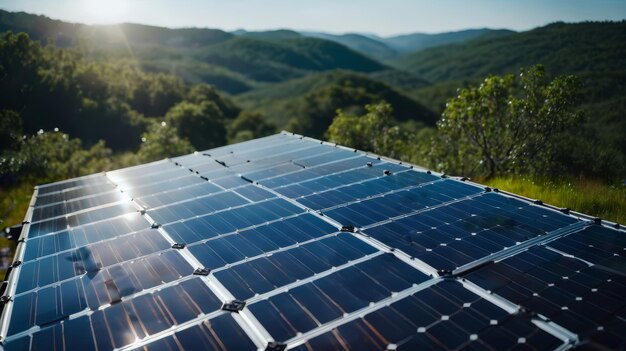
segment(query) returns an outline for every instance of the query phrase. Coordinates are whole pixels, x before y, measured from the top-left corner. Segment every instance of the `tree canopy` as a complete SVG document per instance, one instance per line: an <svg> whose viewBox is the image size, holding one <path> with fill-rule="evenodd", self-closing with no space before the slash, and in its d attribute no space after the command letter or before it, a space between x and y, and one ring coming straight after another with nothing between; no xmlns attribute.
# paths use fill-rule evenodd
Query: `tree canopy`
<svg viewBox="0 0 626 351"><path fill-rule="evenodd" d="M545 79L544 67L539 65L521 70L519 76L508 75L487 77L479 86L472 86L459 92L458 96L449 100L438 124L438 137L433 144L433 154L438 163L438 167L452 173L475 175L490 177L512 172L536 174L562 171L562 167L557 156L565 146L562 142L564 136L573 134L584 122L582 110L576 108L577 99L580 83L575 76L560 76L549 82Z"/></svg>

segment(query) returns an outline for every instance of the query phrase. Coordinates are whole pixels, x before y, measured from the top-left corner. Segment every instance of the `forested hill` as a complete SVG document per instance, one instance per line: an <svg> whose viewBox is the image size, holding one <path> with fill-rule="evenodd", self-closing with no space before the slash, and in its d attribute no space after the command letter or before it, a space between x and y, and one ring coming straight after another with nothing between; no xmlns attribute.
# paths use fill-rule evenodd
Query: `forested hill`
<svg viewBox="0 0 626 351"><path fill-rule="evenodd" d="M626 103L626 22L556 23L524 32L482 29L427 35L418 33L389 38L357 34L340 36L321 33L310 33L282 30L259 32L236 31L231 33L215 29L194 28L174 29L134 24L96 26L68 23L25 13L12 13L0 10L0 31L25 32L33 39L43 42L51 38L57 47L68 48L67 52L37 51L45 71L32 65L33 81L41 90L27 90L30 101L42 101L57 94L71 101L72 110L32 103L22 110L25 131L32 132L39 128L69 125L67 131L81 133L81 126L92 117L103 127L91 135L76 134L88 142L96 142L112 120L99 120L97 116L116 118L136 137L142 130L140 117L163 117L177 104L188 99L186 95L195 84L208 83L228 96L244 110L263 113L263 120L273 122L277 129L292 128L304 134L322 137L337 109L351 110L366 103L388 100L396 109L394 116L398 121L413 120L430 127L443 110L446 100L456 95L457 90L493 74L518 73L520 68L543 63L549 76L572 74L580 77L583 84L582 102L589 120L588 128L607 146L626 154L626 120L623 116ZM80 63L72 76L64 75L62 62L70 56ZM127 149L126 140L133 140L129 148L136 147L138 138L123 137L108 141L116 149ZM27 98L11 90L5 98L10 109L16 109L14 102ZM108 76L130 82L119 95L121 86ZM63 85L58 82L75 80L75 84ZM223 113L228 121L237 114ZM56 90L43 94L50 85ZM101 79L102 88L92 83ZM49 77L65 77L56 82ZM43 111L52 117L42 118ZM384 62L372 57L385 57Z"/></svg>
<svg viewBox="0 0 626 351"><path fill-rule="evenodd" d="M297 37L289 40L269 41L251 36L244 38L217 29L193 28L174 29L134 24L126 24L102 26L68 23L25 13L13 13L0 10L0 31L26 32L33 39L43 41L50 39L58 46L65 47L83 45L89 54L94 57L106 56L136 60L146 70L166 72L179 76L192 83L203 82L212 84L222 90L232 93L238 93L252 89L260 82L276 82L303 76L311 72L335 69L347 69L364 72L369 72L387 69L384 65L362 54L335 42L316 38Z"/></svg>
<svg viewBox="0 0 626 351"><path fill-rule="evenodd" d="M556 23L525 32L504 36L481 37L467 42L442 46L420 51L402 58L396 62L398 66L413 72L433 82L470 77L483 77L489 74L501 74L516 71L519 67L532 65L540 62L545 65L548 71L555 75L583 72L598 72L619 71L626 68L626 22L590 22L572 24Z"/></svg>
<svg viewBox="0 0 626 351"><path fill-rule="evenodd" d="M583 93L581 98L587 110L591 125L605 141L626 153L626 119L624 115L626 108L626 21L614 22L555 23L529 31L501 37L481 38L463 43L436 47L415 53L394 62L397 66L435 83L433 86L414 92L414 96L421 95L423 99L432 101L434 96L439 96L438 102L440 106L445 103L445 99L453 95L458 87L467 82L473 82L491 74L517 73L519 68L539 63L544 65L550 76L573 74L581 78L583 85Z"/></svg>

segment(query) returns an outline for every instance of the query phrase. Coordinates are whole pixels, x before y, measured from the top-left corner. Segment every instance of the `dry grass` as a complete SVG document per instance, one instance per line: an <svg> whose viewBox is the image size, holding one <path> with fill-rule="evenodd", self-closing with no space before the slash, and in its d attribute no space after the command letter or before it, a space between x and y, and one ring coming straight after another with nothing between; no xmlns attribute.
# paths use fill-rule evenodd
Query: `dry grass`
<svg viewBox="0 0 626 351"><path fill-rule="evenodd" d="M543 201L556 206L569 208L576 211L623 224L626 223L626 185L607 185L597 181L565 181L541 180L518 177L500 177L480 182L489 186Z"/></svg>

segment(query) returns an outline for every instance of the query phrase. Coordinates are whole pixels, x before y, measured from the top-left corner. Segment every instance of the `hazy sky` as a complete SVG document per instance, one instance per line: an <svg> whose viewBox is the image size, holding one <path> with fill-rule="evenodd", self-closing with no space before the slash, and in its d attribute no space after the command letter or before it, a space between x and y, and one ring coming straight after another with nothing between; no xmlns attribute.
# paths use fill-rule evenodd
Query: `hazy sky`
<svg viewBox="0 0 626 351"><path fill-rule="evenodd" d="M313 1L295 0L264 1L258 0L36 0L0 0L0 8L11 11L25 11L64 20L92 24L107 24L123 22L130 22L172 27L208 27L229 30L241 29L256 30L287 28L302 30L317 30L335 33L354 32L375 33L383 36L414 32L437 32L484 27L524 30L556 21L576 22L586 20L620 20L626 18L626 0L317 0Z"/></svg>

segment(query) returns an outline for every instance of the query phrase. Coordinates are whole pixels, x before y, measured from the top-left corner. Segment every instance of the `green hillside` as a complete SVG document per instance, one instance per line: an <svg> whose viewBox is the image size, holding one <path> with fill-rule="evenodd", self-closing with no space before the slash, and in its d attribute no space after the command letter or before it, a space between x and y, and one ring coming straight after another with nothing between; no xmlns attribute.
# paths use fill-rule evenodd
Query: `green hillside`
<svg viewBox="0 0 626 351"><path fill-rule="evenodd" d="M301 32L302 35L324 39L340 43L354 50L362 53L379 60L386 60L394 58L398 55L398 51L390 46L383 40L379 38L378 39L363 35L353 33L341 35L336 35L318 32Z"/></svg>
<svg viewBox="0 0 626 351"><path fill-rule="evenodd" d="M312 38L299 38L282 40L278 42L238 37L216 45L210 46L195 55L198 60L240 73L256 81L277 82L301 76L311 71L321 71L335 69L349 69L361 72L369 72L383 70L385 66L344 46L330 41Z"/></svg>
<svg viewBox="0 0 626 351"><path fill-rule="evenodd" d="M450 44L464 42L481 37L505 37L516 32L508 30L495 30L484 28L480 29L472 29L453 32L448 32L435 34L417 33L396 36L382 39L387 45L401 53L408 53L417 52L428 48Z"/></svg>
<svg viewBox="0 0 626 351"><path fill-rule="evenodd" d="M25 13L12 13L0 10L0 31L26 32L33 39L44 42L50 39L59 47L81 47L84 53L95 58L107 59L111 57L131 61L149 71L157 71L177 75L191 83L205 82L214 85L219 89L234 94L247 91L257 86L256 82L276 82L303 76L311 72L338 69L349 69L362 72L371 72L385 69L385 65L337 43L321 39L301 37L297 32L284 30L265 32L244 32L239 36L219 30L202 28L186 28L174 29L135 24L96 26L68 23Z"/></svg>
<svg viewBox="0 0 626 351"><path fill-rule="evenodd" d="M395 65L437 84L412 91L411 95L422 101L430 101L430 106L443 106L446 98L454 95L461 82L474 82L490 74L516 73L520 67L542 63L550 75L574 74L580 77L583 83L582 101L588 113L590 125L604 141L626 153L626 121L623 117L626 102L626 22L621 22L591 22L571 24L556 23L529 31L501 37L480 38L463 43L437 47L414 53L396 61ZM438 97L436 102L432 97Z"/></svg>
<svg viewBox="0 0 626 351"><path fill-rule="evenodd" d="M292 80L267 87L236 96L235 100L242 108L262 113L267 116L268 120L278 126L298 127L294 124L298 119L304 120L308 123L314 119L316 126L306 131L313 136L322 137L323 133L331 122L337 108L357 112L367 103L373 103L383 100L387 101L395 107L395 117L397 121L415 120L427 125L433 125L438 115L392 87L386 84L370 78L365 75L347 71L334 71L309 75L303 78Z"/></svg>

